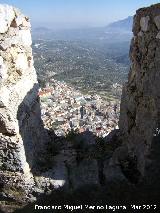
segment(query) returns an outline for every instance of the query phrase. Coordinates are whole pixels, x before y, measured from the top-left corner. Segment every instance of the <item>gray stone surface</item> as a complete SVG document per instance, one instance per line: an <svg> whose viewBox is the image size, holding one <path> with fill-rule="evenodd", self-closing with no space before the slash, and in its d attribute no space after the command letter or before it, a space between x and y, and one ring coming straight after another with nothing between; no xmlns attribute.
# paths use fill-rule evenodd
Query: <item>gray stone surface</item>
<svg viewBox="0 0 160 213"><path fill-rule="evenodd" d="M33 65L33 60L31 44L32 44L30 30L30 24L29 19L22 14L16 9L11 6L5 5L0 5L0 185L3 186L2 191L8 198L11 195L15 200L18 199L19 188L20 189L21 199L27 200L28 193L31 193L34 183L33 175L31 169L38 166L39 162L44 163L46 155L45 153L46 145L48 142L48 135L44 129L41 117L40 105L38 97L38 85L36 72Z"/></svg>
<svg viewBox="0 0 160 213"><path fill-rule="evenodd" d="M159 31L160 29L160 15L156 16L155 15L154 21Z"/></svg>
<svg viewBox="0 0 160 213"><path fill-rule="evenodd" d="M74 189L78 188L85 185L91 185L91 184L95 185L99 185L98 167L98 165L96 159L83 159L83 160L79 162L79 164L76 163L76 161L71 162L69 166L70 173L69 174L69 179L71 183L71 187Z"/></svg>
<svg viewBox="0 0 160 213"><path fill-rule="evenodd" d="M150 17L148 16L144 17L142 17L140 21L141 30L144 32L146 32L148 29L148 23L150 19Z"/></svg>
<svg viewBox="0 0 160 213"><path fill-rule="evenodd" d="M159 125L160 117L160 98L159 94L160 88L160 46L159 33L160 4L158 4L147 8L143 8L138 10L134 19L134 24L133 29L134 37L132 41L131 48L130 57L132 62L130 71L128 81L124 86L121 101L121 106L119 126L121 131L122 139L127 145L129 154L137 157L138 162L137 167L143 176L144 172L145 164L146 157L150 148L154 133L156 129L160 127ZM143 32L140 36L141 29Z"/></svg>

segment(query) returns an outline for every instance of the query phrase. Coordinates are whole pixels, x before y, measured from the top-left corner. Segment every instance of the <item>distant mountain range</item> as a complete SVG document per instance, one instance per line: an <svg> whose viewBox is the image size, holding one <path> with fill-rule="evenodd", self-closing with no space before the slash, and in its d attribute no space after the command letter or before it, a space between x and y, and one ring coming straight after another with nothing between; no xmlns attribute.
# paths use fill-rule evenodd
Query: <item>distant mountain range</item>
<svg viewBox="0 0 160 213"><path fill-rule="evenodd" d="M114 22L106 26L107 31L108 30L111 30L112 32L115 31L124 31L131 32L132 30L133 20L133 16L129 16L128 18Z"/></svg>
<svg viewBox="0 0 160 213"><path fill-rule="evenodd" d="M110 24L105 27L99 27L80 29L72 29L58 30L50 29L46 27L42 27L34 28L32 32L33 39L36 39L63 40L104 40L108 42L114 41L129 41L132 35L132 30L133 16L129 16L128 18L118 21L114 22Z"/></svg>

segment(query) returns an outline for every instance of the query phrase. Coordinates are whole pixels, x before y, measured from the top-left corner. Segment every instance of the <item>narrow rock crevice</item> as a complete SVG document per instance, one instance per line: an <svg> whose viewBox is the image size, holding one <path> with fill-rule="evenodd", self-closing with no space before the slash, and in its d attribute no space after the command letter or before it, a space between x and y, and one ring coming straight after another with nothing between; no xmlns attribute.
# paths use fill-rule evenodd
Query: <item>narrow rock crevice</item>
<svg viewBox="0 0 160 213"><path fill-rule="evenodd" d="M100 160L97 160L98 166L98 172L99 182L101 186L104 186L106 181L105 182L104 168L104 161L102 159L98 159Z"/></svg>

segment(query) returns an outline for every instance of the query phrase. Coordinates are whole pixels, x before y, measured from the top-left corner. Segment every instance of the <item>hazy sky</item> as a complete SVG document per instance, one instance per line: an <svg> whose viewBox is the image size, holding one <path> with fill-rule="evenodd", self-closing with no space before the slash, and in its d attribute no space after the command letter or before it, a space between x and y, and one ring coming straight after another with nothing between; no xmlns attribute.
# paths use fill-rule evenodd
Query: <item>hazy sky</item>
<svg viewBox="0 0 160 213"><path fill-rule="evenodd" d="M50 25L59 27L59 26L63 27L67 26L71 27L94 26L101 26L106 25L111 22L117 20L125 18L131 15L134 15L136 10L141 7L148 6L155 3L159 2L155 0L4 0L2 1L0 0L0 3L5 3L13 5L21 9L23 13L30 17L33 25L42 25L42 26L46 25Z"/></svg>

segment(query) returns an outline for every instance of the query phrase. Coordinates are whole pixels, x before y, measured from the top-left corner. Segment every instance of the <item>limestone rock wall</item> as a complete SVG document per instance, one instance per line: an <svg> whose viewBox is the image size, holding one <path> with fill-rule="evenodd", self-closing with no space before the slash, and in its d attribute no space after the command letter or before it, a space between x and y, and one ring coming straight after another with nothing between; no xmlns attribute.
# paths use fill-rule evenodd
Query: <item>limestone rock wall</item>
<svg viewBox="0 0 160 213"><path fill-rule="evenodd" d="M46 132L45 132L41 118L40 106L38 96L38 85L36 73L33 64L33 60L31 44L32 44L29 19L22 14L19 10L7 5L0 5L0 185L5 185L7 181L14 183L15 176L19 177L18 180L21 178L24 185L24 180L26 180L25 184L33 184L33 177L30 170L36 167L36 163L39 162L44 163L45 159L44 152L48 137Z"/></svg>
<svg viewBox="0 0 160 213"><path fill-rule="evenodd" d="M153 137L157 130L160 126L160 4L157 4L150 7L146 8L139 9L134 17L133 32L134 35L131 43L130 54L131 62L131 66L128 81L124 87L122 96L121 100L121 104L120 119L119 124L123 140L127 145L129 154L137 158L137 165L140 172L144 175L145 160L151 145Z"/></svg>

